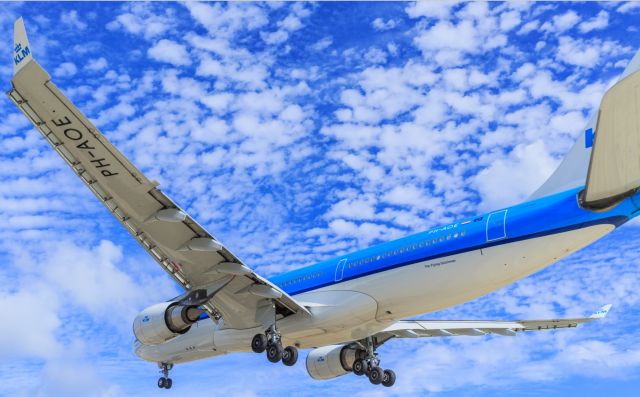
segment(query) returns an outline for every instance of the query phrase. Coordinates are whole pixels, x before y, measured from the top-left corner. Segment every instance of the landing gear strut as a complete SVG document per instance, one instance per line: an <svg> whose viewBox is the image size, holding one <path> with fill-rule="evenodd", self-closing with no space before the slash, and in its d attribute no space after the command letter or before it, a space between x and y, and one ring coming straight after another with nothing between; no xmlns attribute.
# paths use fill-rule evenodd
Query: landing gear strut
<svg viewBox="0 0 640 397"><path fill-rule="evenodd" d="M171 363L158 363L159 368L162 375L158 380L158 387L161 388L170 389L172 386L172 380L169 376L169 371L173 368L173 364Z"/></svg>
<svg viewBox="0 0 640 397"><path fill-rule="evenodd" d="M392 387L396 379L395 371L388 369L384 370L380 368L380 360L375 350L375 346L371 337L369 337L364 340L365 353L364 357L355 360L352 366L353 373L359 376L366 374L372 384L376 385L381 384L386 387Z"/></svg>
<svg viewBox="0 0 640 397"><path fill-rule="evenodd" d="M274 324L269 327L264 334L256 334L253 338L251 344L252 351L256 353L262 353L266 351L266 355L268 360L273 363L276 363L280 361L287 366L292 366L297 362L298 356L298 352L296 347L290 346L283 348L281 341L281 336L277 328L276 322L274 317Z"/></svg>

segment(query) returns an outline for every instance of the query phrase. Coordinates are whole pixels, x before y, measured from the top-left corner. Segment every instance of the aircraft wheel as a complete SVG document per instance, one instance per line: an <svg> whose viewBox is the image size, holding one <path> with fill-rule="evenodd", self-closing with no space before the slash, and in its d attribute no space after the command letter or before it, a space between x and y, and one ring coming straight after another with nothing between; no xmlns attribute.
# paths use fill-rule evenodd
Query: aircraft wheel
<svg viewBox="0 0 640 397"><path fill-rule="evenodd" d="M283 349L282 348L279 344L269 344L266 349L267 353L267 357L270 362L275 363L279 362L282 358Z"/></svg>
<svg viewBox="0 0 640 397"><path fill-rule="evenodd" d="M160 377L162 378L159 378L157 384L159 388L164 388L166 383L164 377Z"/></svg>
<svg viewBox="0 0 640 397"><path fill-rule="evenodd" d="M396 376L394 371L389 369L385 370L384 369L382 380L381 382L383 386L388 387L389 387L393 386L396 380Z"/></svg>
<svg viewBox="0 0 640 397"><path fill-rule="evenodd" d="M374 367L370 369L369 374L369 379L372 384L377 385L381 383L382 381L383 376L383 372L381 368L379 367Z"/></svg>
<svg viewBox="0 0 640 397"><path fill-rule="evenodd" d="M352 370L355 375L359 376L364 375L367 371L367 363L362 359L359 359L355 360L352 366Z"/></svg>
<svg viewBox="0 0 640 397"><path fill-rule="evenodd" d="M261 353L264 352L267 346L267 339L265 335L263 334L257 334L253 337L251 345L253 352L257 353Z"/></svg>
<svg viewBox="0 0 640 397"><path fill-rule="evenodd" d="M172 386L172 379L170 378L166 378L164 388L166 389L170 389Z"/></svg>
<svg viewBox="0 0 640 397"><path fill-rule="evenodd" d="M284 365L288 366L292 366L297 362L298 356L298 352L296 347L292 346L287 346L284 350L282 354L282 361Z"/></svg>

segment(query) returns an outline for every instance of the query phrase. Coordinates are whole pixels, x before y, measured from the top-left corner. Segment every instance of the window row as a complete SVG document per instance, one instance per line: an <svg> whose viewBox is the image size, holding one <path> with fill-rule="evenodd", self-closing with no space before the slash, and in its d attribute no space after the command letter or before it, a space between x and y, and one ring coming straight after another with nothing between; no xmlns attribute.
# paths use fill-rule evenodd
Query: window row
<svg viewBox="0 0 640 397"><path fill-rule="evenodd" d="M425 248L438 243L465 236L466 232L462 230L463 231L451 233L434 238L421 241L412 245L408 245L405 247L401 247L398 249L392 250L376 255L351 262L348 264L348 268L359 266L390 257L421 248Z"/></svg>
<svg viewBox="0 0 640 397"><path fill-rule="evenodd" d="M323 272L314 272L309 274L302 276L297 277L279 284L280 287L283 287L291 285L300 283L304 281L313 279L321 277L322 273Z"/></svg>

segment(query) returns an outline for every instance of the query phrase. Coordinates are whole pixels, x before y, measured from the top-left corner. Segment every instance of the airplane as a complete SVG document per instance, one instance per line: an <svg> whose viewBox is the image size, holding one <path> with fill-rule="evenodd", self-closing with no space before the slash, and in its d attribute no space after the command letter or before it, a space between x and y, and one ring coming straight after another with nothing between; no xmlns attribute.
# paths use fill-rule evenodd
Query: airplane
<svg viewBox="0 0 640 397"><path fill-rule="evenodd" d="M182 209L129 161L53 83L50 76L33 58L22 17L14 24L14 73L9 97L86 185L142 247L185 290L180 296L146 307L133 320L134 353L145 361L157 363L161 373L157 386L168 390L173 385L169 373L173 365L237 352L265 353L269 362L293 366L298 360L298 348L311 349L306 358L306 370L313 379L328 380L350 373L368 378L371 384L392 387L397 378L393 370L382 368L377 348L394 338L407 338L497 335L513 336L521 332L569 328L605 317L612 305L606 305L588 317L544 320L414 320L410 318L448 308L487 294L523 278L596 241L637 216L640 210L640 90L640 51L634 57L617 82L604 95L599 106L569 152L552 176L525 202L455 222L268 278L258 274Z"/></svg>

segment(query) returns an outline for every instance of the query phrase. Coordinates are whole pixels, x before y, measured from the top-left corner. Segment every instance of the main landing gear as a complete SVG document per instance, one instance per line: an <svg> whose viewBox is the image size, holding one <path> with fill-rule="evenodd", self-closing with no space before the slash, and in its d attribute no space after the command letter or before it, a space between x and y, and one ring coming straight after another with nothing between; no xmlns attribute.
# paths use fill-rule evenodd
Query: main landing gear
<svg viewBox="0 0 640 397"><path fill-rule="evenodd" d="M169 371L173 368L173 364L171 363L158 363L159 368L162 375L158 380L158 387L161 388L170 389L172 386L172 380L169 376Z"/></svg>
<svg viewBox="0 0 640 397"><path fill-rule="evenodd" d="M292 366L297 362L298 356L298 351L296 347L290 346L283 348L281 342L281 337L275 324L266 329L265 334L257 334L253 337L251 345L252 349L255 353L262 353L266 351L267 358L270 362L275 363L282 361L283 364L287 366Z"/></svg>
<svg viewBox="0 0 640 397"><path fill-rule="evenodd" d="M366 355L363 357L355 360L352 366L353 373L359 376L366 375L371 383L375 385L381 384L386 387L390 387L394 385L396 378L395 371L388 369L384 370L380 368L380 360L375 350L374 344L371 337L370 337L365 340Z"/></svg>

